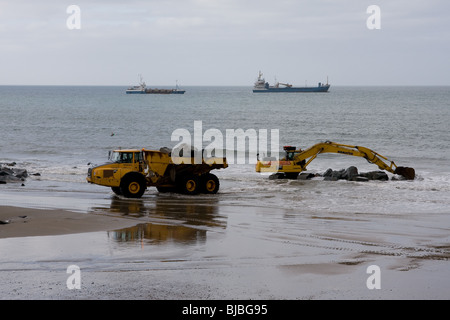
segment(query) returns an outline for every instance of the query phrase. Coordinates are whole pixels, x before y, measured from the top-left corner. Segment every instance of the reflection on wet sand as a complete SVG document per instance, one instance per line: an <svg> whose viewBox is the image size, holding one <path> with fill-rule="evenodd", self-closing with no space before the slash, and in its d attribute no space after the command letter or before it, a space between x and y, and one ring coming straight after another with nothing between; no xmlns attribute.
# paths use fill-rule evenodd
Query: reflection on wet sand
<svg viewBox="0 0 450 320"><path fill-rule="evenodd" d="M197 226L216 227L225 228L225 221L226 217L219 214L219 207L217 199L194 197L178 198L174 196L158 196L150 200L136 199L128 199L114 196L111 200L110 208L96 208L96 211L100 210L118 214L122 216L127 216L139 218L145 217L162 219L167 220L181 220L188 224Z"/></svg>
<svg viewBox="0 0 450 320"><path fill-rule="evenodd" d="M147 210L142 199L131 199L121 198L114 196L111 200L110 208L97 208L108 212L109 213L116 213L122 216L128 216L141 217L147 215Z"/></svg>
<svg viewBox="0 0 450 320"><path fill-rule="evenodd" d="M108 237L118 242L137 241L145 240L150 243L157 244L169 241L173 241L177 243L188 244L202 242L206 242L206 230L200 230L180 225L161 225L149 223L144 223L136 225L136 226L108 232Z"/></svg>
<svg viewBox="0 0 450 320"><path fill-rule="evenodd" d="M108 233L109 237L117 241L138 241L147 240L156 243L170 241L174 241L184 243L189 243L206 240L206 229L211 228L226 228L226 216L219 214L218 198L214 197L181 197L177 195L165 194L149 198L139 199L130 199L114 196L111 199L111 203L109 208L103 207L92 208L96 211L103 211L110 215L117 215L131 217L140 220L152 221L148 223L140 223L133 227L112 231Z"/></svg>

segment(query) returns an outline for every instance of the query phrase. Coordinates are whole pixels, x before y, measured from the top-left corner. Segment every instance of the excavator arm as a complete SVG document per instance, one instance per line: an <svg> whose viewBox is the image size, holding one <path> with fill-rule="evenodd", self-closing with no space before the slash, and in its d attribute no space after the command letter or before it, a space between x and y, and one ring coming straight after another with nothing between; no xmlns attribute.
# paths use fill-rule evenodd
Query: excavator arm
<svg viewBox="0 0 450 320"><path fill-rule="evenodd" d="M286 146L285 149L286 153L286 157L278 161L258 161L256 167L256 172L274 172L285 173L286 177L296 177L300 172L305 171L310 162L314 160L320 153L334 153L360 157L364 158L369 162L378 166L381 170L385 170L392 173L401 175L409 180L413 180L415 177L415 172L413 168L403 167L398 167L394 162L389 160L385 157L370 149L365 147L341 144L328 141L319 143L305 150L295 150L295 147Z"/></svg>

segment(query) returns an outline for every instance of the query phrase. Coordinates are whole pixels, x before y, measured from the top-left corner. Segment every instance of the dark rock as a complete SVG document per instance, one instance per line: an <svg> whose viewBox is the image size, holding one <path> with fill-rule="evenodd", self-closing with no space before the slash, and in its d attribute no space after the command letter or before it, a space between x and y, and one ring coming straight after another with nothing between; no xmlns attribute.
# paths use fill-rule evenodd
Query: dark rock
<svg viewBox="0 0 450 320"><path fill-rule="evenodd" d="M331 178L330 176L331 180L332 181L336 181L342 179L342 177L345 171L346 170L342 169L338 171L332 171Z"/></svg>
<svg viewBox="0 0 450 320"><path fill-rule="evenodd" d="M21 178L18 178L13 175L2 175L4 176L0 176L0 181L9 182L17 182L22 181Z"/></svg>
<svg viewBox="0 0 450 320"><path fill-rule="evenodd" d="M385 171L373 171L371 172L363 173L359 174L363 177L365 177L370 180L376 180L385 181L389 180L389 178Z"/></svg>
<svg viewBox="0 0 450 320"><path fill-rule="evenodd" d="M325 181L335 181L339 180L342 175L344 171L344 170L335 171L331 169L327 169L327 170L323 175Z"/></svg>
<svg viewBox="0 0 450 320"><path fill-rule="evenodd" d="M370 180L366 177L361 176L357 175L358 176L353 176L350 180L350 181L354 181L363 182L368 181Z"/></svg>
<svg viewBox="0 0 450 320"><path fill-rule="evenodd" d="M13 182L24 181L27 176L28 178L28 173L26 169L20 169L4 167L0 166L0 183L4 184L8 182Z"/></svg>
<svg viewBox="0 0 450 320"><path fill-rule="evenodd" d="M385 181L389 180L389 178L386 172L380 171L379 171L375 173L373 177L375 177L372 179L377 180Z"/></svg>
<svg viewBox="0 0 450 320"><path fill-rule="evenodd" d="M337 171L331 169L327 169L323 175L325 181L336 181L342 179L352 181L363 181L376 180L385 181L389 180L387 173L383 171L375 171L363 173L358 173L358 169L352 165L351 167Z"/></svg>
<svg viewBox="0 0 450 320"><path fill-rule="evenodd" d="M348 168L341 174L340 179L351 180L353 177L358 176L358 169L356 167L352 166L351 166Z"/></svg>
<svg viewBox="0 0 450 320"><path fill-rule="evenodd" d="M315 174L311 173L300 173L298 177L296 178L299 180L309 180L315 177Z"/></svg>
<svg viewBox="0 0 450 320"><path fill-rule="evenodd" d="M12 170L14 171L14 175L19 178L24 178L28 177L28 174L26 169L14 169L16 170Z"/></svg>
<svg viewBox="0 0 450 320"><path fill-rule="evenodd" d="M4 176L7 175L13 175L14 173L14 171L12 169L8 168L0 167L0 175Z"/></svg>
<svg viewBox="0 0 450 320"><path fill-rule="evenodd" d="M334 171L330 168L326 170L325 173L321 176L327 177L331 177L333 172Z"/></svg>

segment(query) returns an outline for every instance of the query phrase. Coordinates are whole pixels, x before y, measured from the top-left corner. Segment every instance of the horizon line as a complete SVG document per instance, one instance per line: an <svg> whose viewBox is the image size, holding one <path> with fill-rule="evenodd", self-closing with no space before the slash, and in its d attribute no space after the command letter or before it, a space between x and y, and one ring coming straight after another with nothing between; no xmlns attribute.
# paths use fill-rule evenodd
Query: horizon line
<svg viewBox="0 0 450 320"><path fill-rule="evenodd" d="M450 84L340 84L334 85L330 83L331 87L346 87L350 86L353 87L443 87L450 86ZM0 86L48 86L71 87L130 87L130 85L110 84L0 84ZM220 85L215 85L207 84L209 85L197 84L190 85L182 85L178 87L249 87L253 87L253 85L230 85L226 84ZM161 84L156 85L152 85L151 87L173 87L173 85ZM313 85L309 87L314 87Z"/></svg>

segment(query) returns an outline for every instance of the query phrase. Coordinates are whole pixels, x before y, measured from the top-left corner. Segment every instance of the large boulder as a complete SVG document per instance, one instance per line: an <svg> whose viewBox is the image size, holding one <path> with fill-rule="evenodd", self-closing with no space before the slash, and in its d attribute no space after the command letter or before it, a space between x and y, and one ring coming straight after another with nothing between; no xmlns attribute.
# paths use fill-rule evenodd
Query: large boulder
<svg viewBox="0 0 450 320"><path fill-rule="evenodd" d="M360 173L360 176L365 177L369 180L378 180L385 181L389 180L389 178L386 172L382 171L373 171L365 173Z"/></svg>
<svg viewBox="0 0 450 320"><path fill-rule="evenodd" d="M324 176L324 180L329 181L336 181L344 178L342 178L342 177L345 171L344 169L337 171L330 169L329 169L322 175Z"/></svg>
<svg viewBox="0 0 450 320"><path fill-rule="evenodd" d="M0 184L5 184L9 182L18 182L23 181L28 177L28 173L26 169L11 168L0 165Z"/></svg>
<svg viewBox="0 0 450 320"><path fill-rule="evenodd" d="M351 180L355 177L358 176L358 169L352 165L345 170L344 171L341 176L341 179L350 180Z"/></svg>

